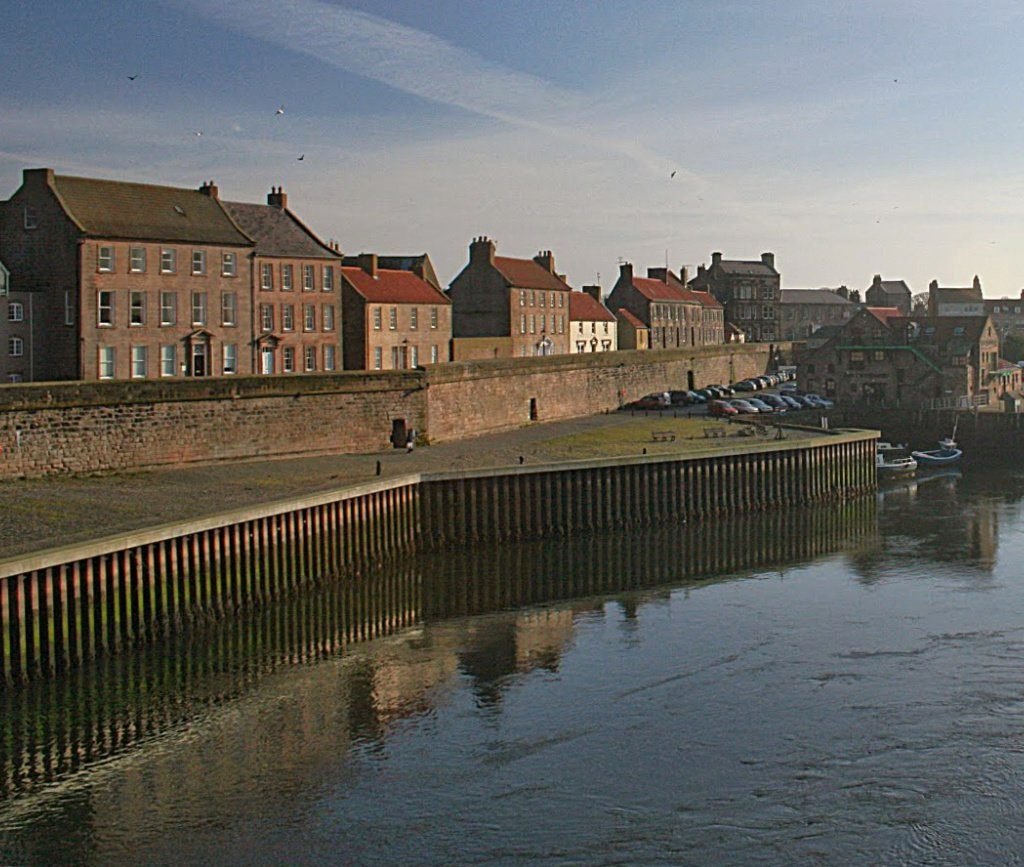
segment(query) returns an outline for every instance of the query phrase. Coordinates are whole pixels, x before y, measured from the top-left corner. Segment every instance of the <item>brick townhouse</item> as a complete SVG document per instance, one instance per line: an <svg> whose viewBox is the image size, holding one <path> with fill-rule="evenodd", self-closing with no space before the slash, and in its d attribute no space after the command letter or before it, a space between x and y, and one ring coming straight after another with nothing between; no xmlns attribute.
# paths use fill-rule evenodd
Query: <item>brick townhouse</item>
<svg viewBox="0 0 1024 867"><path fill-rule="evenodd" d="M690 288L710 292L724 307L725 322L742 332L748 341L764 342L777 340L781 284L781 277L775 266L774 253L764 252L759 261L735 260L723 260L721 252L713 252L710 266L699 265L697 274L689 283Z"/></svg>
<svg viewBox="0 0 1024 867"><path fill-rule="evenodd" d="M213 198L197 190L59 175L47 168L24 170L22 186L0 208L0 257L10 270L12 288L8 300L9 336L2 372L5 379L20 378L26 381L195 377L252 372L249 343L251 320L249 255L254 245Z"/></svg>
<svg viewBox="0 0 1024 867"><path fill-rule="evenodd" d="M425 256L418 261L398 263L395 257L388 257L392 264L409 264L410 270L381 268L377 254L361 254L357 257L346 257L346 262L357 261L357 266L343 266L341 287L344 330L344 365L346 369L390 370L411 368L448 361L452 335L452 307L450 299L430 280L433 270Z"/></svg>
<svg viewBox="0 0 1024 867"><path fill-rule="evenodd" d="M503 338L497 352L514 357L564 354L571 351L568 331L570 286L556 273L552 251L543 251L531 259L496 256L495 242L482 236L473 240L469 249L469 262L450 284L448 291L453 307L453 334L454 338Z"/></svg>
<svg viewBox="0 0 1024 867"><path fill-rule="evenodd" d="M289 210L287 195L281 187L271 188L265 205L226 201L221 203L233 220L255 243L250 270L253 320L251 324L250 364L254 372L261 374L331 371L341 369L341 253L320 240ZM218 189L211 181L201 186L200 191L215 199L219 198Z"/></svg>

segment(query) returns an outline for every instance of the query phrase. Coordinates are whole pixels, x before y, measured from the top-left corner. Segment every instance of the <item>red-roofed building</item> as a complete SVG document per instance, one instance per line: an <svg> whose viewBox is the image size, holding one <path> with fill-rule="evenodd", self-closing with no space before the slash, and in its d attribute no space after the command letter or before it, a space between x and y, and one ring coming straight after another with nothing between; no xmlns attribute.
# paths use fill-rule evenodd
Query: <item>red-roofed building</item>
<svg viewBox="0 0 1024 867"><path fill-rule="evenodd" d="M650 348L650 328L630 311L624 308L617 308L616 313L618 332L619 348L625 350L646 350Z"/></svg>
<svg viewBox="0 0 1024 867"><path fill-rule="evenodd" d="M571 292L569 296L569 332L572 351L578 353L612 351L618 349L617 334L618 328L616 318L601 302L601 286L585 286L581 292Z"/></svg>
<svg viewBox="0 0 1024 867"><path fill-rule="evenodd" d="M343 351L345 368L376 370L405 369L449 361L452 330L451 301L431 283L421 269L405 270L380 268L376 254L360 254L358 267L341 267L342 316L344 325Z"/></svg>
<svg viewBox="0 0 1024 867"><path fill-rule="evenodd" d="M453 279L448 291L453 313L453 336L456 341L467 338L509 338L508 343L494 344L514 356L531 356L569 353L570 349L568 330L570 286L555 272L553 254L544 250L532 259L523 259L495 256L495 242L485 237L478 237L470 244L468 265Z"/></svg>

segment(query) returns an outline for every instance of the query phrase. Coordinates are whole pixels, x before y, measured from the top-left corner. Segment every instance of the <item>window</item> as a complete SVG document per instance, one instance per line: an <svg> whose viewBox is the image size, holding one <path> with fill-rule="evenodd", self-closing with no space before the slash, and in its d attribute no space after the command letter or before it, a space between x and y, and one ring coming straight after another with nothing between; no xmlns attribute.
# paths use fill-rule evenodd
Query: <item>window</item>
<svg viewBox="0 0 1024 867"><path fill-rule="evenodd" d="M418 327L418 307L412 307L410 311L410 329L415 331Z"/></svg>
<svg viewBox="0 0 1024 867"><path fill-rule="evenodd" d="M268 291L273 289L273 264L265 263L261 265L261 290Z"/></svg>
<svg viewBox="0 0 1024 867"><path fill-rule="evenodd" d="M25 230L32 230L38 228L38 218L36 210L30 207L25 207L23 214L23 226Z"/></svg>
<svg viewBox="0 0 1024 867"><path fill-rule="evenodd" d="M322 290L326 292L332 292L334 289L334 271L332 266L328 265L324 265L322 269Z"/></svg>
<svg viewBox="0 0 1024 867"><path fill-rule="evenodd" d="M282 352L283 372L286 373L291 373L295 371L295 351L294 347L284 347Z"/></svg>
<svg viewBox="0 0 1024 867"><path fill-rule="evenodd" d="M879 361L884 361L886 357L886 354L884 350L875 350L873 354L874 360Z"/></svg>
<svg viewBox="0 0 1024 867"><path fill-rule="evenodd" d="M294 331L294 306L289 304L287 305L282 305L282 331Z"/></svg>
<svg viewBox="0 0 1024 867"><path fill-rule="evenodd" d="M526 290L519 290L519 302L521 307L526 306Z"/></svg>
<svg viewBox="0 0 1024 867"><path fill-rule="evenodd" d="M176 346L172 344L166 345L160 346L160 372L162 377L168 377L175 376L177 371L176 354Z"/></svg>
<svg viewBox="0 0 1024 867"><path fill-rule="evenodd" d="M204 250L193 250L192 255L192 268L191 273L194 275L206 275L206 254Z"/></svg>
<svg viewBox="0 0 1024 867"><path fill-rule="evenodd" d="M334 330L334 314L335 310L334 305L322 305L322 323L324 331L330 331Z"/></svg>
<svg viewBox="0 0 1024 867"><path fill-rule="evenodd" d="M8 376L8 383L19 383L23 381L23 377L21 373L9 373Z"/></svg>
<svg viewBox="0 0 1024 867"><path fill-rule="evenodd" d="M336 369L336 348L332 345L327 345L323 347L323 369L326 371L332 371Z"/></svg>
<svg viewBox="0 0 1024 867"><path fill-rule="evenodd" d="M131 247L129 253L129 271L132 273L145 273L146 269L146 249L143 247Z"/></svg>
<svg viewBox="0 0 1024 867"><path fill-rule="evenodd" d="M175 273L176 269L176 249L161 249L161 262L160 269L161 273Z"/></svg>
<svg viewBox="0 0 1024 867"><path fill-rule="evenodd" d="M543 308L546 307L546 293L543 291L539 291L539 306Z"/></svg>
<svg viewBox="0 0 1024 867"><path fill-rule="evenodd" d="M163 326L175 325L177 318L177 293L173 292L160 292L160 325Z"/></svg>
<svg viewBox="0 0 1024 867"><path fill-rule="evenodd" d="M536 315L531 313L530 320L530 333L532 334L536 333Z"/></svg>
<svg viewBox="0 0 1024 867"><path fill-rule="evenodd" d="M529 306L534 307L536 304L536 294L535 290L530 290L529 297Z"/></svg>
<svg viewBox="0 0 1024 867"><path fill-rule="evenodd" d="M439 359L439 349L437 345L431 345L430 350L430 362L434 364L438 363Z"/></svg>
<svg viewBox="0 0 1024 867"><path fill-rule="evenodd" d="M100 326L113 326L114 322L114 291L99 291L97 301L97 324Z"/></svg>
<svg viewBox="0 0 1024 867"><path fill-rule="evenodd" d="M24 318L24 312L23 303L12 301L8 303L8 322L22 322Z"/></svg>
<svg viewBox="0 0 1024 867"><path fill-rule="evenodd" d="M526 331L526 314L521 314L520 319L520 333L525 335Z"/></svg>
<svg viewBox="0 0 1024 867"><path fill-rule="evenodd" d="M228 375L237 373L237 344L223 344L223 374Z"/></svg>
<svg viewBox="0 0 1024 867"><path fill-rule="evenodd" d="M74 297L73 292L69 290L64 290L64 324L69 326L75 324L75 316Z"/></svg>
<svg viewBox="0 0 1024 867"><path fill-rule="evenodd" d="M558 306L563 309L565 298L564 293L558 293Z"/></svg>
<svg viewBox="0 0 1024 867"><path fill-rule="evenodd" d="M98 373L100 379L110 379L114 378L115 366L115 351L113 347L99 347L98 354Z"/></svg>
<svg viewBox="0 0 1024 867"><path fill-rule="evenodd" d="M145 324L145 293L138 291L132 291L130 294L130 311L129 326L140 326Z"/></svg>
<svg viewBox="0 0 1024 867"><path fill-rule="evenodd" d="M404 368L404 354L401 346L391 346L391 365L392 369L397 370Z"/></svg>
<svg viewBox="0 0 1024 867"><path fill-rule="evenodd" d="M304 370L307 372L312 372L316 370L316 346L306 346L304 349Z"/></svg>
<svg viewBox="0 0 1024 867"><path fill-rule="evenodd" d="M115 267L114 248L110 246L100 246L98 250L98 271L103 272L113 272Z"/></svg>
<svg viewBox="0 0 1024 867"><path fill-rule="evenodd" d="M315 291L315 269L313 265L308 264L303 266L303 291Z"/></svg>
<svg viewBox="0 0 1024 867"><path fill-rule="evenodd" d="M145 378L147 375L147 346L131 346L131 374L132 378Z"/></svg>
<svg viewBox="0 0 1024 867"><path fill-rule="evenodd" d="M224 292L222 295L222 325L227 326L235 326L237 323L237 294L234 292Z"/></svg>
<svg viewBox="0 0 1024 867"><path fill-rule="evenodd" d="M13 357L19 357L23 355L23 341L21 337L11 336L8 341L9 347L9 355Z"/></svg>
<svg viewBox="0 0 1024 867"><path fill-rule="evenodd" d="M268 332L273 330L273 306L265 303L260 306L260 311L261 331Z"/></svg>
<svg viewBox="0 0 1024 867"><path fill-rule="evenodd" d="M315 305L311 304L305 304L303 307L303 325L304 331L314 331L316 327Z"/></svg>
<svg viewBox="0 0 1024 867"><path fill-rule="evenodd" d="M192 292L192 325L205 325L207 321L207 296L205 292Z"/></svg>
<svg viewBox="0 0 1024 867"><path fill-rule="evenodd" d="M374 360L373 367L378 370L382 369L382 347L378 346L374 348L374 354L373 352Z"/></svg>
<svg viewBox="0 0 1024 867"><path fill-rule="evenodd" d="M438 325L438 307L432 307L430 314L430 325L431 329L437 329Z"/></svg>
<svg viewBox="0 0 1024 867"><path fill-rule="evenodd" d="M564 315L559 315L558 320L558 333L564 333Z"/></svg>
<svg viewBox="0 0 1024 867"><path fill-rule="evenodd" d="M377 331L381 330L382 326L382 315L381 308L377 307L373 309L373 329Z"/></svg>
<svg viewBox="0 0 1024 867"><path fill-rule="evenodd" d="M293 266L290 264L281 265L281 285L282 291L293 291Z"/></svg>
<svg viewBox="0 0 1024 867"><path fill-rule="evenodd" d="M416 368L419 364L418 347L414 345L410 347L410 367Z"/></svg>
<svg viewBox="0 0 1024 867"><path fill-rule="evenodd" d="M236 253L232 252L224 252L222 255L222 276L233 277L237 276L237 262Z"/></svg>
<svg viewBox="0 0 1024 867"><path fill-rule="evenodd" d="M397 308L393 307L389 311L389 330L397 330Z"/></svg>

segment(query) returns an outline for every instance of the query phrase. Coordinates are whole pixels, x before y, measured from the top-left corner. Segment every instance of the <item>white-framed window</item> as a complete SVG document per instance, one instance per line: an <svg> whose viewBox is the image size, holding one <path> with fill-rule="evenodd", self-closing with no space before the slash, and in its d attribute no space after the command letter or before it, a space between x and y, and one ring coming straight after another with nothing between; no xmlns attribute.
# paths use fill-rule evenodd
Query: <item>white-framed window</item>
<svg viewBox="0 0 1024 867"><path fill-rule="evenodd" d="M273 307L269 304L260 304L261 331L268 332L273 330Z"/></svg>
<svg viewBox="0 0 1024 867"><path fill-rule="evenodd" d="M373 322L373 329L376 331L380 331L382 327L382 311L380 307L375 307L372 314Z"/></svg>
<svg viewBox="0 0 1024 867"><path fill-rule="evenodd" d="M13 384L15 383L19 383L23 381L23 377L21 373L9 373L8 376L8 382Z"/></svg>
<svg viewBox="0 0 1024 867"><path fill-rule="evenodd" d="M177 371L177 358L176 345L172 344L165 344L160 346L160 373L161 377L172 377L176 375Z"/></svg>
<svg viewBox="0 0 1024 867"><path fill-rule="evenodd" d="M306 346L304 349L304 370L307 372L312 372L316 370L316 357L317 355L315 346Z"/></svg>
<svg viewBox="0 0 1024 867"><path fill-rule="evenodd" d="M294 331L294 306L289 304L285 305L282 305L282 331Z"/></svg>
<svg viewBox="0 0 1024 867"><path fill-rule="evenodd" d="M146 248L142 247L131 247L129 251L129 271L132 273L145 273L146 269Z"/></svg>
<svg viewBox="0 0 1024 867"><path fill-rule="evenodd" d="M414 368L419 365L419 357L418 346L412 345L409 349L410 354L409 359L410 363L410 367Z"/></svg>
<svg viewBox="0 0 1024 867"><path fill-rule="evenodd" d="M22 357L24 350L24 344L22 338L15 336L11 336L8 341L9 351L9 356L14 357Z"/></svg>
<svg viewBox="0 0 1024 867"><path fill-rule="evenodd" d="M303 265L303 291L315 291L315 266L311 264Z"/></svg>
<svg viewBox="0 0 1024 867"><path fill-rule="evenodd" d="M262 291L269 291L273 289L273 265L270 263L263 263L261 266L261 282L260 286Z"/></svg>
<svg viewBox="0 0 1024 867"><path fill-rule="evenodd" d="M36 211L34 208L26 206L23 212L23 228L26 230L35 230L38 226L38 216Z"/></svg>
<svg viewBox="0 0 1024 867"><path fill-rule="evenodd" d="M237 293L233 292L224 292L222 295L222 325L227 326L233 326L237 325Z"/></svg>
<svg viewBox="0 0 1024 867"><path fill-rule="evenodd" d="M284 347L282 353L282 368L284 373L291 373L295 371L295 351L294 347Z"/></svg>
<svg viewBox="0 0 1024 867"><path fill-rule="evenodd" d="M558 333L564 333L565 328L564 325L564 315L560 314L558 317Z"/></svg>
<svg viewBox="0 0 1024 867"><path fill-rule="evenodd" d="M322 269L322 291L331 292L334 290L334 270L332 265L324 265Z"/></svg>
<svg viewBox="0 0 1024 867"><path fill-rule="evenodd" d="M140 291L130 291L130 309L129 326L141 326L145 324L145 293Z"/></svg>
<svg viewBox="0 0 1024 867"><path fill-rule="evenodd" d="M70 290L64 290L64 324L70 326L75 324L74 293Z"/></svg>
<svg viewBox="0 0 1024 867"><path fill-rule="evenodd" d="M373 365L374 369L378 370L382 369L382 347L376 345L373 352Z"/></svg>
<svg viewBox="0 0 1024 867"><path fill-rule="evenodd" d="M223 372L224 375L231 375L237 373L237 344L223 344L223 352L222 356Z"/></svg>
<svg viewBox="0 0 1024 867"><path fill-rule="evenodd" d="M536 315L531 313L530 320L530 333L532 334L536 333Z"/></svg>
<svg viewBox="0 0 1024 867"><path fill-rule="evenodd" d="M520 319L520 333L525 335L526 331L526 327L527 319L526 314L521 314Z"/></svg>
<svg viewBox="0 0 1024 867"><path fill-rule="evenodd" d="M192 250L192 256L191 273L194 275L206 275L206 254L205 250L197 250Z"/></svg>
<svg viewBox="0 0 1024 867"><path fill-rule="evenodd" d="M325 345L323 348L323 370L328 371L334 371L336 368L336 347L332 345Z"/></svg>
<svg viewBox="0 0 1024 867"><path fill-rule="evenodd" d="M207 294L204 292L192 292L191 300L192 314L192 325L205 325L207 321Z"/></svg>
<svg viewBox="0 0 1024 867"><path fill-rule="evenodd" d="M160 326L171 326L176 324L177 316L177 292L160 292Z"/></svg>
<svg viewBox="0 0 1024 867"><path fill-rule="evenodd" d="M98 326L113 326L115 314L114 299L114 291L102 290L97 293L97 322Z"/></svg>
<svg viewBox="0 0 1024 867"><path fill-rule="evenodd" d="M24 318L24 308L22 302L10 301L8 304L8 315L7 317L9 322L22 322Z"/></svg>
<svg viewBox="0 0 1024 867"><path fill-rule="evenodd" d="M430 346L430 363L434 364L438 363L439 359L439 348L436 344Z"/></svg>
<svg viewBox="0 0 1024 867"><path fill-rule="evenodd" d="M160 256L160 273L171 274L176 272L176 250L172 248L162 248Z"/></svg>
<svg viewBox="0 0 1024 867"><path fill-rule="evenodd" d="M519 303L521 307L526 307L526 290L519 290Z"/></svg>
<svg viewBox="0 0 1024 867"><path fill-rule="evenodd" d="M222 264L221 275L227 277L235 277L237 274L237 257L235 252L222 252Z"/></svg>
<svg viewBox="0 0 1024 867"><path fill-rule="evenodd" d="M102 346L98 348L98 374L100 379L113 379L115 374L115 347Z"/></svg>
<svg viewBox="0 0 1024 867"><path fill-rule="evenodd" d="M547 295L544 291L539 291L539 306L542 308L546 307L546 303Z"/></svg>
<svg viewBox="0 0 1024 867"><path fill-rule="evenodd" d="M563 292L558 292L558 306L563 309L564 306L565 296Z"/></svg>
<svg viewBox="0 0 1024 867"><path fill-rule="evenodd" d="M438 327L438 321L439 315L437 307L432 307L430 311L430 328L436 330Z"/></svg>
<svg viewBox="0 0 1024 867"><path fill-rule="evenodd" d="M397 330L397 307L391 307L389 311L389 330Z"/></svg>
<svg viewBox="0 0 1024 867"><path fill-rule="evenodd" d="M333 331L335 326L335 321L334 317L335 311L334 305L326 304L322 306L322 325L324 331Z"/></svg>
<svg viewBox="0 0 1024 867"><path fill-rule="evenodd" d="M148 360L147 346L142 345L133 345L131 348L131 374L132 378L144 378L147 376Z"/></svg>
<svg viewBox="0 0 1024 867"><path fill-rule="evenodd" d="M305 304L303 307L303 327L304 331L314 331L316 327L315 305L311 304Z"/></svg>
<svg viewBox="0 0 1024 867"><path fill-rule="evenodd" d="M281 266L281 287L282 291L293 291L293 266L290 264L285 264Z"/></svg>
<svg viewBox="0 0 1024 867"><path fill-rule="evenodd" d="M99 246L98 251L97 267L99 272L105 272L107 273L115 271L115 255L113 246Z"/></svg>
<svg viewBox="0 0 1024 867"><path fill-rule="evenodd" d="M415 331L418 327L418 308L413 306L410 310L410 329Z"/></svg>

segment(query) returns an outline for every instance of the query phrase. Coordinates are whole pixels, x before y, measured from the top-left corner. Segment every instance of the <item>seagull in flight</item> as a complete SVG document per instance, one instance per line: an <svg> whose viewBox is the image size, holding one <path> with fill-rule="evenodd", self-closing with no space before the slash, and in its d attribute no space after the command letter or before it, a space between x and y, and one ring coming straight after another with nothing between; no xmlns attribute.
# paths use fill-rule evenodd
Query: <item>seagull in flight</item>
<svg viewBox="0 0 1024 867"><path fill-rule="evenodd" d="M285 107L283 104L275 110L275 115L283 115L285 112Z"/></svg>
<svg viewBox="0 0 1024 867"><path fill-rule="evenodd" d="M203 134L204 133L200 130L196 131L195 131L194 135L197 137L201 137Z"/></svg>
<svg viewBox="0 0 1024 867"><path fill-rule="evenodd" d="M677 171L675 170L673 170L670 175L670 178L674 178L676 175Z"/></svg>
<svg viewBox="0 0 1024 867"><path fill-rule="evenodd" d="M299 161L305 160L304 159L305 155L303 154L296 159Z"/></svg>
<svg viewBox="0 0 1024 867"><path fill-rule="evenodd" d="M128 80L132 81L136 80L139 76L139 74L134 74L136 75L131 75L127 76Z"/></svg>

